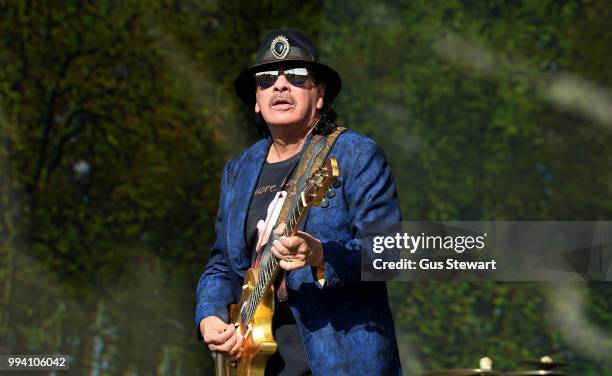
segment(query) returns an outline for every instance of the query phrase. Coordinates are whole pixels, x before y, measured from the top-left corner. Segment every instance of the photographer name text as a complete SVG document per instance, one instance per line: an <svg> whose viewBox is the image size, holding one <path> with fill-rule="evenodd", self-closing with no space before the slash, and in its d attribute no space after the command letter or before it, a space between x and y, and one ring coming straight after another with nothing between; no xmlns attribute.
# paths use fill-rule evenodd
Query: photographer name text
<svg viewBox="0 0 612 376"><path fill-rule="evenodd" d="M407 251L412 255L420 251L452 251L457 254L461 254L466 251L479 251L484 249L487 232L479 235L460 235L455 236L427 235L423 233L419 235L410 235L406 233L397 233L393 236L373 236L372 241L372 249L375 254L381 254L386 250L392 249L402 251ZM487 261L462 261L451 258L443 260L433 260L429 258L423 258L419 260L413 260L406 258L389 261L382 258L373 259L373 269L381 270L497 270L496 261L492 259Z"/></svg>

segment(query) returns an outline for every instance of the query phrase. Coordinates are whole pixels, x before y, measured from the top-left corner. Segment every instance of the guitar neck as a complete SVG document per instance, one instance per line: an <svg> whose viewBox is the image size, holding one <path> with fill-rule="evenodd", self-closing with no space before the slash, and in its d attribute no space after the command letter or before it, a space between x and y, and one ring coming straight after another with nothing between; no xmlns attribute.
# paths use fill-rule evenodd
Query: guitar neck
<svg viewBox="0 0 612 376"><path fill-rule="evenodd" d="M294 196L291 208L285 222L284 236L294 236L298 231L304 219L308 208L312 205L319 205L325 193L331 185L334 179L339 175L339 171L337 161L334 157L330 157L322 167L321 167L307 179L304 189ZM251 320L264 294L273 282L279 270L279 260L271 253L272 241L270 237L263 251L262 258L259 269L253 292L242 307L240 311L240 316L241 324L246 324L245 328Z"/></svg>
<svg viewBox="0 0 612 376"><path fill-rule="evenodd" d="M248 307L241 312L241 320L243 324L249 323L263 295L273 282L280 268L279 261L272 253L270 249L272 245L271 240L269 240L262 254L262 258L254 291L245 307ZM292 236L296 234L304 219L308 206L303 198L302 192L299 196L296 196L290 212L285 221L285 228L283 234L285 236Z"/></svg>

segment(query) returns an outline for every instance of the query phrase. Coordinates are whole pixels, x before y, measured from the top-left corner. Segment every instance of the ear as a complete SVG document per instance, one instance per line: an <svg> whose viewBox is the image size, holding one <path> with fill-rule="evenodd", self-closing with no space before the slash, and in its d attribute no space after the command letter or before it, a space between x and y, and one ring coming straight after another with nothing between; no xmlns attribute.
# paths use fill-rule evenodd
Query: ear
<svg viewBox="0 0 612 376"><path fill-rule="evenodd" d="M318 96L319 96L317 100L316 107L318 110L322 109L324 102L325 87L325 83L320 83L322 84L318 85Z"/></svg>
<svg viewBox="0 0 612 376"><path fill-rule="evenodd" d="M255 113L259 113L260 111L260 109L258 104L256 101L255 106Z"/></svg>

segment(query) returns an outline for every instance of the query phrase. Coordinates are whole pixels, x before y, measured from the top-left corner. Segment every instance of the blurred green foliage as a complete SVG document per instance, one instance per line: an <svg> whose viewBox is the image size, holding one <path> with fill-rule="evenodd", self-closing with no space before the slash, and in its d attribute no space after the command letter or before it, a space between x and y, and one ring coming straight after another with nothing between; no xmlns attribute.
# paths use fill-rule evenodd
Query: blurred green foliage
<svg viewBox="0 0 612 376"><path fill-rule="evenodd" d="M612 9L606 1L444 1L259 2L174 0L170 1L0 2L0 353L70 353L76 374L212 374L210 357L196 341L192 319L195 286L214 238L213 219L216 212L221 169L226 159L258 139L250 110L241 106L232 89L234 75L253 62L260 40L268 29L286 25L302 29L318 43L325 61L339 70L345 84L336 104L342 124L373 137L386 151L396 177L405 220L480 220L562 219L605 220L612 217L612 127L598 103L609 103L611 82ZM463 282L459 283L390 283L390 289L405 373L411 375L436 368L473 367L486 354L501 368L521 368L520 359L550 355L575 362L569 370L582 375L612 374L612 310L612 289L609 284L565 285ZM563 105L552 91L570 75L590 84L602 96L579 107ZM569 84L569 96L583 93Z"/></svg>

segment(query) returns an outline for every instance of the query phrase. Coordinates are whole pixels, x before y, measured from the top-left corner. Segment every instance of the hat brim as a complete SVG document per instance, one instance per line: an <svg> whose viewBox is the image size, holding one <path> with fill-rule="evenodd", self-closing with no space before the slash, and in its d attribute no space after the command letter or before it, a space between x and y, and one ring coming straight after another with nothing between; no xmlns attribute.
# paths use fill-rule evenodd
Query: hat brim
<svg viewBox="0 0 612 376"><path fill-rule="evenodd" d="M342 84L339 74L332 68L324 64L300 59L292 59L288 58L281 61L267 62L254 65L241 72L237 77L234 84L235 91L243 103L252 108L255 103L255 95L256 87L254 75L258 71L267 66L273 66L284 63L294 61L300 61L313 66L322 74L322 78L325 83L325 91L324 100L330 104L336 98L340 91Z"/></svg>

